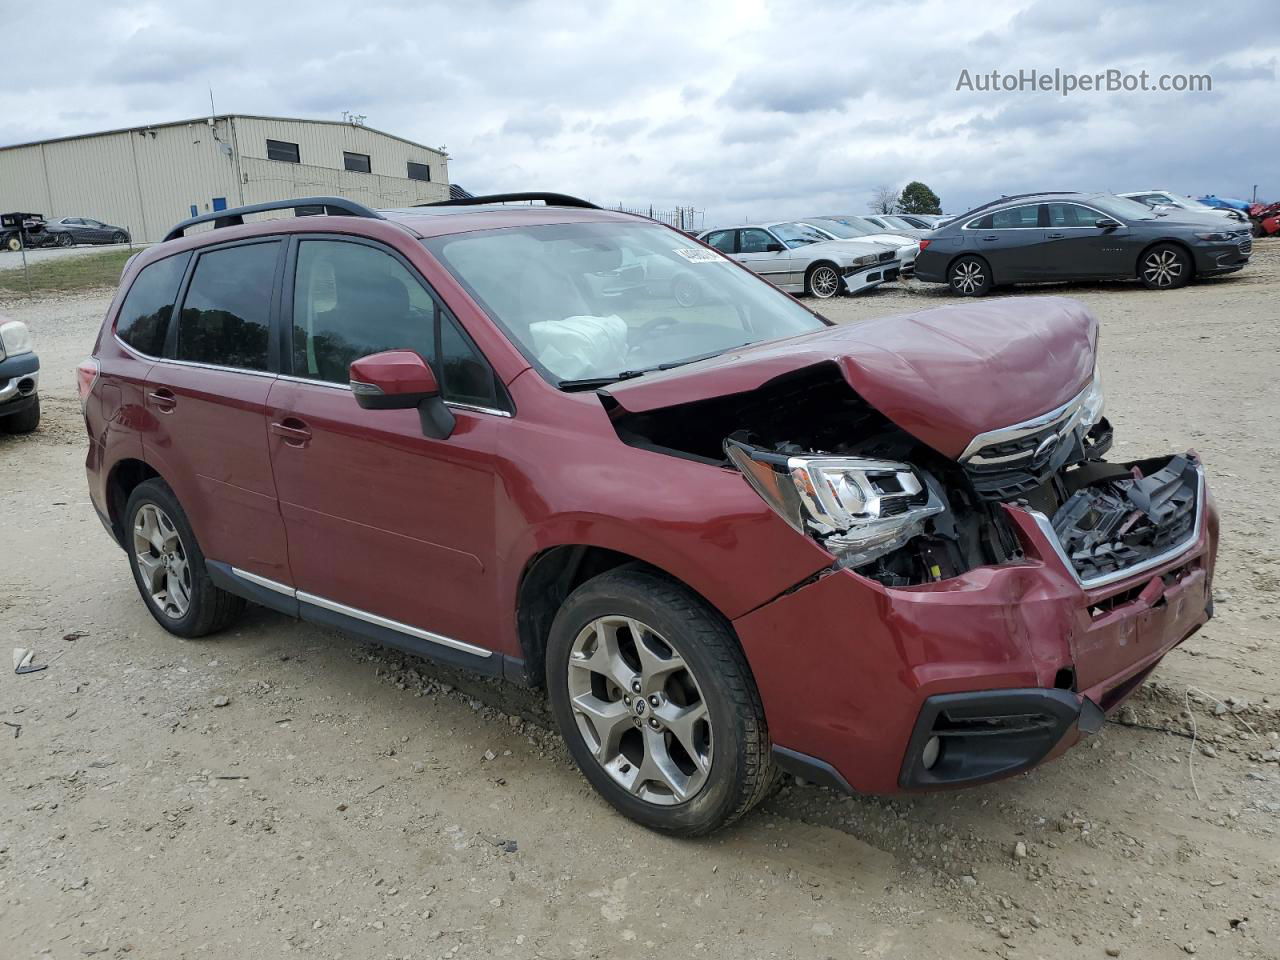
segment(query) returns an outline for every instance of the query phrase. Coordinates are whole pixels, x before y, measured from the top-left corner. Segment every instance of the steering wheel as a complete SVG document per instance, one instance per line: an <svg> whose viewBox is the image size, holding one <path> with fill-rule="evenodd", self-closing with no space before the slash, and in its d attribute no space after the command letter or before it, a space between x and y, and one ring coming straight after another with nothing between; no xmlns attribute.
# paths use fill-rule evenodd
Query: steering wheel
<svg viewBox="0 0 1280 960"><path fill-rule="evenodd" d="M666 330L676 325L680 322L667 314L653 319L638 327L633 329L634 336L632 340L636 343L651 339Z"/></svg>

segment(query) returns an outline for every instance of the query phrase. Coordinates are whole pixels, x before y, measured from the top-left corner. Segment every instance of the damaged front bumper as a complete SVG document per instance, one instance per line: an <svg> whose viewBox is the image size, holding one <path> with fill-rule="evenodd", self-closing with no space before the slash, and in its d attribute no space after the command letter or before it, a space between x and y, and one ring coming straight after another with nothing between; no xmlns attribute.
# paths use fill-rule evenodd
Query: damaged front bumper
<svg viewBox="0 0 1280 960"><path fill-rule="evenodd" d="M886 259L868 268L856 269L851 268L844 274L843 279L846 291L850 294L855 294L878 286L883 283L898 279L902 264L896 259Z"/></svg>
<svg viewBox="0 0 1280 960"><path fill-rule="evenodd" d="M1166 653L1209 620L1218 520L1198 462L1191 461L1196 490L1193 519L1185 539L1122 570L1082 574L1047 517L1024 505L1002 505L1024 552L1020 562L974 568L952 578L897 588L837 567L734 621L756 677L781 766L809 778L860 792L879 793L976 783L1016 774L1063 752L1124 702Z"/></svg>

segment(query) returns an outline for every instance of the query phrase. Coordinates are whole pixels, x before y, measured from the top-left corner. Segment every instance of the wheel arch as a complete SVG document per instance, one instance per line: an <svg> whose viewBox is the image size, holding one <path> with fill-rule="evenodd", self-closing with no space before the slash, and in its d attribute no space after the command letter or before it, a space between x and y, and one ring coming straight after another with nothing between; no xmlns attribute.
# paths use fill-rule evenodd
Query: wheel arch
<svg viewBox="0 0 1280 960"><path fill-rule="evenodd" d="M578 586L605 572L625 566L648 571L679 585L693 594L734 633L731 621L701 592L684 580L650 561L621 551L596 545L576 543L551 546L532 556L525 565L516 593L516 623L526 682L531 686L542 687L545 683L545 653L552 623L563 602Z"/></svg>
<svg viewBox="0 0 1280 960"><path fill-rule="evenodd" d="M962 250L950 258L947 262L946 268L944 272L944 277L948 285L950 284L950 273L955 264L960 260L966 258L972 258L981 261L986 267L991 276L991 285L994 286L997 282L997 275L991 262L988 258L977 252Z"/></svg>
<svg viewBox="0 0 1280 960"><path fill-rule="evenodd" d="M139 458L123 458L113 465L106 481L106 494L108 514L112 532L119 544L124 545L124 512L130 496L137 486L150 479L164 479L154 467Z"/></svg>

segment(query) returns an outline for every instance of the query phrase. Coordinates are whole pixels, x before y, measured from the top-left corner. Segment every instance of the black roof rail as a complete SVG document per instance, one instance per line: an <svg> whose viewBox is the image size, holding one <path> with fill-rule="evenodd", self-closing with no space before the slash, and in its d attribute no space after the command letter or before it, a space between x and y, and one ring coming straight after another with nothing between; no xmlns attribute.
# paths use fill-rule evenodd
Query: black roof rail
<svg viewBox="0 0 1280 960"><path fill-rule="evenodd" d="M359 203L338 197L320 196L275 201L230 208L193 217L176 224L164 237L165 241L182 237L187 229L201 223L213 221L215 229L244 224L243 215L288 209L299 210L305 208L321 208L324 215L384 219L379 213Z"/></svg>
<svg viewBox="0 0 1280 960"><path fill-rule="evenodd" d="M515 192L509 193L456 198L413 205L417 207L454 206L466 206L499 203L527 201L541 201L550 206L575 207L589 209L600 209L597 205L582 199L563 194L546 192Z"/></svg>

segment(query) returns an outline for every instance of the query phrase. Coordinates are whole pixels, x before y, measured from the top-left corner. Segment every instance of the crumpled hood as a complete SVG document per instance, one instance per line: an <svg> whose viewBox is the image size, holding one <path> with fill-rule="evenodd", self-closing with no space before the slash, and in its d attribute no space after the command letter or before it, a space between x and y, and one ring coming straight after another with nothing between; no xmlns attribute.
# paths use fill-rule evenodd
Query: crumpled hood
<svg viewBox="0 0 1280 960"><path fill-rule="evenodd" d="M1096 318L1078 301L1057 297L1018 297L955 305L832 328L744 348L668 371L616 383L602 390L628 412L637 413L755 390L777 377L821 363L835 362L856 393L903 429L947 457L957 458L976 435L1023 421L1058 407L1082 391L1094 371L1098 326Z"/></svg>

